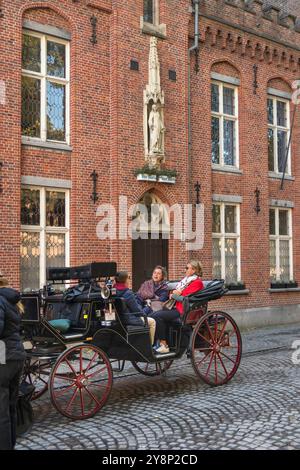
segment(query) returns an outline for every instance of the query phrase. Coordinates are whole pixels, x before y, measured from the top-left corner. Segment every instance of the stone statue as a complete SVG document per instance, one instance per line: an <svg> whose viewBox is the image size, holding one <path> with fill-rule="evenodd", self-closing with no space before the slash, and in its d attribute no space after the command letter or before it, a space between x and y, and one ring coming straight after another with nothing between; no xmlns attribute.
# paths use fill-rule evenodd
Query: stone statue
<svg viewBox="0 0 300 470"><path fill-rule="evenodd" d="M149 152L151 155L156 154L162 154L162 134L165 130L157 104L153 104L152 109L149 115L148 126L149 124L150 135Z"/></svg>
<svg viewBox="0 0 300 470"><path fill-rule="evenodd" d="M164 163L165 159L164 142L164 134L166 130L164 124L164 94L161 88L160 70L160 66L157 47L158 43L156 36L150 39L149 68L149 79L144 92L144 132L145 154L145 159L149 165L150 168L160 168L161 163Z"/></svg>

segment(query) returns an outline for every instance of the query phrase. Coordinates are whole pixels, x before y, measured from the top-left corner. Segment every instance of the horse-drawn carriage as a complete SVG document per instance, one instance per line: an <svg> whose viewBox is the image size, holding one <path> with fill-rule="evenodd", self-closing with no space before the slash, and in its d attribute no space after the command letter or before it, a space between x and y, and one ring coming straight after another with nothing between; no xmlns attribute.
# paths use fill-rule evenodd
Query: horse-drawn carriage
<svg viewBox="0 0 300 470"><path fill-rule="evenodd" d="M168 330L170 353L161 355L154 352L150 339L148 323L144 321L144 326L132 326L126 320L126 310L123 299L117 298L110 279L116 274L116 263L94 263L78 268L68 268L48 269L47 278L54 286L59 283L63 285L69 280L77 280L77 284L59 294L47 289L42 292L23 294L23 301L25 308L23 323L23 331L27 354L24 379L35 386L34 399L38 398L49 390L52 403L60 413L72 419L85 419L93 416L106 404L113 384L113 371L123 372L126 360L130 362L139 373L148 376L164 375L175 360L182 358L185 352L190 359L195 372L200 379L213 386L223 385L232 379L238 369L241 357L241 335L235 322L227 313L219 311L208 311L208 302L222 297L226 292L223 281L206 282L203 290L185 298L183 318L170 323Z"/></svg>

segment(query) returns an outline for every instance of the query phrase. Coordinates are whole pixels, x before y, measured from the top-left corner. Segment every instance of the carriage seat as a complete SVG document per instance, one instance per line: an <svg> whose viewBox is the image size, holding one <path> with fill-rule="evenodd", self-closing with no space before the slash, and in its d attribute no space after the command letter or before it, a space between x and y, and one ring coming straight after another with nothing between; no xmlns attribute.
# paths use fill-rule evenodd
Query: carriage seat
<svg viewBox="0 0 300 470"><path fill-rule="evenodd" d="M52 321L57 322L56 325L54 322L52 326L56 327L59 320L65 320L69 323L69 327L63 326L63 330L62 333L67 333L73 328L80 328L80 321L82 306L82 304L78 302L70 304L62 301L62 299L55 299L55 301L51 300L47 305L46 312L46 319L51 323ZM61 330L61 329L58 325L58 329Z"/></svg>

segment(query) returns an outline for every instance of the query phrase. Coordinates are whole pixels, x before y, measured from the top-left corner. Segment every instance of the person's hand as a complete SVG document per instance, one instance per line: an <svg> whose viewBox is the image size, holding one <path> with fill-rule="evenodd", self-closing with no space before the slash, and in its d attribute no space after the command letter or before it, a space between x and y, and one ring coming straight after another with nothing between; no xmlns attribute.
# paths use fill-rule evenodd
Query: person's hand
<svg viewBox="0 0 300 470"><path fill-rule="evenodd" d="M179 290L174 290L172 294L179 295L181 295L181 291Z"/></svg>

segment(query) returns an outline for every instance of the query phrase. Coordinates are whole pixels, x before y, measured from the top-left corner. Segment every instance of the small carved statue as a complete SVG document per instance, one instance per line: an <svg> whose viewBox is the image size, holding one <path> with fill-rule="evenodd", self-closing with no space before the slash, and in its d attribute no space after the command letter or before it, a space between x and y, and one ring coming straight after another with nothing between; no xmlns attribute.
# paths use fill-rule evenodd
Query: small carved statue
<svg viewBox="0 0 300 470"><path fill-rule="evenodd" d="M153 155L154 154L162 154L162 135L165 130L162 120L160 112L157 105L153 103L152 108L150 113L148 122L150 133L150 138L149 153Z"/></svg>

